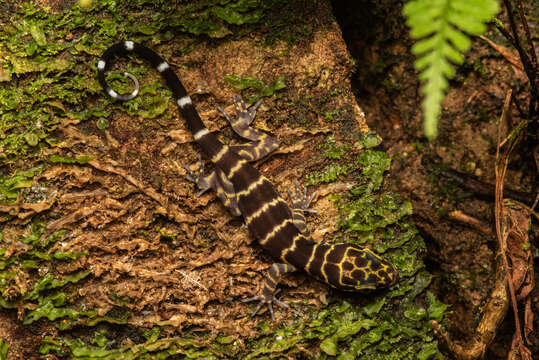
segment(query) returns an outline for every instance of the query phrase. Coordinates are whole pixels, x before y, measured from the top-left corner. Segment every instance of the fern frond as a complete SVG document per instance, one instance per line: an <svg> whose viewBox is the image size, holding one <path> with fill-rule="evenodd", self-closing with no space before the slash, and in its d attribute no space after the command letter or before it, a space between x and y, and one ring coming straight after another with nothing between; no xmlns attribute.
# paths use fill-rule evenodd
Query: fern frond
<svg viewBox="0 0 539 360"><path fill-rule="evenodd" d="M415 63L415 68L420 72L419 79L424 83L422 90L424 97L423 105L424 119L424 133L429 138L434 138L437 134L437 125L445 92L448 86L448 82L455 74L454 64L460 64L465 60L462 53L470 49L471 41L467 34L472 35L481 35L486 29L485 23L492 19L499 9L497 0L410 0L402 10L407 18L406 24L410 27L411 38L420 39L412 48L412 52L418 57Z"/></svg>

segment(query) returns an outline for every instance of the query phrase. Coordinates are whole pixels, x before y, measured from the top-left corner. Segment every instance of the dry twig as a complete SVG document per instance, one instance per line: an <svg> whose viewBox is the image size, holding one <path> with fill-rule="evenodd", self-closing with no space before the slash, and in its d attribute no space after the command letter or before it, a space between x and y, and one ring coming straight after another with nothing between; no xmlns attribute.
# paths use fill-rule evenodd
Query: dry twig
<svg viewBox="0 0 539 360"><path fill-rule="evenodd" d="M459 210L456 210L449 213L448 216L452 219L468 225L485 235L492 235L492 231L489 225L486 223Z"/></svg>

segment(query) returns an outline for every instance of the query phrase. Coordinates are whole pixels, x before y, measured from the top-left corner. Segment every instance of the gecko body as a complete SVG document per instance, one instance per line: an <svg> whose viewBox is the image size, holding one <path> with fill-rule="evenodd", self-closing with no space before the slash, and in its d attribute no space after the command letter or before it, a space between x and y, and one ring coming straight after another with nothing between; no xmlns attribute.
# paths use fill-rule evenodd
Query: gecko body
<svg viewBox="0 0 539 360"><path fill-rule="evenodd" d="M339 243L318 243L312 240L306 226L304 214L308 208L313 197L299 191L297 183L295 196L289 193L292 200L292 207L280 196L271 182L250 164L278 148L278 140L249 126L253 120L259 103L248 108L240 98L233 98L237 116L233 120L220 108L236 133L251 142L240 145L224 145L203 123L186 90L168 63L151 49L131 41L125 41L116 44L107 49L98 63L98 79L106 94L119 101L128 101L138 94L138 84L131 74L125 73L134 80L137 88L130 95L120 95L106 83L105 74L115 56L137 55L148 61L161 74L172 93L181 113L200 148L214 165L214 170L207 175L192 172L189 168L187 178L201 189L200 194L212 188L226 207L236 216L242 216L248 228L262 247L278 261L269 270L261 295L243 301L260 300L253 316L263 304L267 304L273 318L272 304L286 305L275 298L276 289L282 274L300 269L335 288L347 291L371 290L391 286L397 281L398 273L392 265L370 250L353 244Z"/></svg>

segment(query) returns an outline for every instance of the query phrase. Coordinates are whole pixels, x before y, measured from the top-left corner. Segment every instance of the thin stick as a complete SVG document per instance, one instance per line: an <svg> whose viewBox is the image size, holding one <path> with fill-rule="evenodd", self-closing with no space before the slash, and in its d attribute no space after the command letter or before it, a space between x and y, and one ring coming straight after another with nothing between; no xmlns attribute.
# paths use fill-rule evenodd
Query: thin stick
<svg viewBox="0 0 539 360"><path fill-rule="evenodd" d="M495 216L496 234L498 239L504 266L514 315L515 327L515 337L520 340L519 347L523 346L517 303L512 275L507 258L506 249L506 244L504 236L502 232L503 206L503 184L508 164L508 157L516 141L508 144L509 148L500 155L501 142L501 126L505 121L506 117L510 114L510 108L512 92L510 89L507 93L499 123L496 156L496 164L495 168L496 178L495 207Z"/></svg>
<svg viewBox="0 0 539 360"><path fill-rule="evenodd" d="M524 29L526 34L527 40L529 44L529 52L531 57L532 65L533 69L537 69L537 59L533 42L533 39L531 35L527 20L524 14L523 8L521 0L517 0L516 2Z"/></svg>
<svg viewBox="0 0 539 360"><path fill-rule="evenodd" d="M531 95L529 104L528 117L532 117L535 112L535 102L538 97L536 85L536 68L532 64L530 59L522 47L517 27L515 20L513 11L510 0L504 0L504 4L506 8L508 13L508 17L510 25L514 40L514 44L518 52L528 78L530 82L530 89Z"/></svg>
<svg viewBox="0 0 539 360"><path fill-rule="evenodd" d="M538 101L537 94L537 86L538 74L537 59L533 42L533 39L531 35L527 20L524 14L523 8L521 0L516 1L519 13L526 35L529 46L529 50L528 51L531 57L531 74L528 75L531 84L532 94L529 107L530 117L534 117L536 110L536 102Z"/></svg>

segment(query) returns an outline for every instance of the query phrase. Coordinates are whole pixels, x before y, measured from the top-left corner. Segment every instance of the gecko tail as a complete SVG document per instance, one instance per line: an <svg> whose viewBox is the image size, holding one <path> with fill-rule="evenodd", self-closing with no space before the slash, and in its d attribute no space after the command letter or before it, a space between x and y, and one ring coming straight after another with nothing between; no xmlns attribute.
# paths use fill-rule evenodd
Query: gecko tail
<svg viewBox="0 0 539 360"><path fill-rule="evenodd" d="M154 51L143 45L130 41L124 41L115 44L108 48L103 54L97 65L98 74L98 80L104 91L109 97L122 102L128 101L134 98L138 95L140 86L135 76L127 72L123 74L128 77L134 82L135 88L133 92L129 94L118 94L107 82L105 76L106 72L112 63L113 58L117 56L125 57L130 54L134 54L149 62L161 75L172 92L176 103L192 134L205 153L211 158L220 152L224 145L206 128L194 106L188 93L176 74L165 60Z"/></svg>

